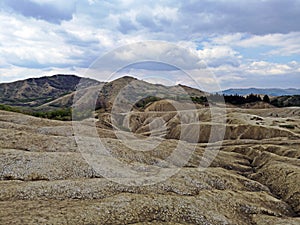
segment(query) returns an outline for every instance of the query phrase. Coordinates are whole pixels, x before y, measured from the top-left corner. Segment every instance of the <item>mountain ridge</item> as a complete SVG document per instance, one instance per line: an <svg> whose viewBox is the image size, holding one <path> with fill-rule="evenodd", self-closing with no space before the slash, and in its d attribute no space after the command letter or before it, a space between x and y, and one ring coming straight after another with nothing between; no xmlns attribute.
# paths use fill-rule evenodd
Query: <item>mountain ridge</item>
<svg viewBox="0 0 300 225"><path fill-rule="evenodd" d="M75 75L57 74L52 76L45 76L37 78L31 78L8 83L4 83L0 84L0 104L15 107L20 107L25 108L18 111L39 112L44 112L63 109L67 109L70 111L73 104L73 99L77 92L86 89L95 90L89 93L99 91L95 108L106 112L111 110L117 98L121 101L135 105L135 103L140 105L141 109L148 104L159 99L168 99L183 102L195 103L204 105L206 96L211 94L182 84L171 86L165 86L161 84L154 84L129 76L121 77L109 82L101 82L93 79L81 77ZM278 107L291 106L300 106L300 95L293 95L288 98L284 95L280 97L272 97L271 104ZM232 95L232 92L242 91L253 94L257 93L261 94L279 91L289 93L299 91L295 88L285 89L266 89L251 88L247 89L229 89L222 94L228 95Z"/></svg>
<svg viewBox="0 0 300 225"><path fill-rule="evenodd" d="M257 88L251 87L253 88L232 88L224 90L221 92L218 93L222 93L226 95L235 95L235 94L244 96L245 95L253 94L264 95L275 96L273 97L288 95L300 95L300 89L294 88L284 88L286 89L280 88Z"/></svg>
<svg viewBox="0 0 300 225"><path fill-rule="evenodd" d="M62 96L70 93L76 90L78 84L82 85L87 87L91 85L99 84L100 82L89 78L85 78L74 75L57 74L52 76L45 76L37 78L31 78L17 81L9 83L0 83L0 103L9 105L14 106L20 106L31 107L38 106L47 102L58 98Z"/></svg>
<svg viewBox="0 0 300 225"><path fill-rule="evenodd" d="M206 94L203 91L183 85L169 86L154 84L128 76L121 77L109 82L101 82L93 79L80 77L75 75L70 75L59 74L51 76L45 76L38 78L30 78L9 83L4 83L0 84L0 104L10 105L10 106L33 107L38 107L38 109L42 110L44 105L48 109L52 107L71 107L73 102L72 99L77 90L81 90L91 86L103 85L99 87L99 98L97 108L103 107L106 108L110 108L111 104L122 89L127 88L138 89L145 88L145 90L155 90L165 96L170 93L174 97L178 94L186 93L187 95L196 96L202 96ZM151 96L152 91L148 92ZM81 87L77 87L79 83Z"/></svg>

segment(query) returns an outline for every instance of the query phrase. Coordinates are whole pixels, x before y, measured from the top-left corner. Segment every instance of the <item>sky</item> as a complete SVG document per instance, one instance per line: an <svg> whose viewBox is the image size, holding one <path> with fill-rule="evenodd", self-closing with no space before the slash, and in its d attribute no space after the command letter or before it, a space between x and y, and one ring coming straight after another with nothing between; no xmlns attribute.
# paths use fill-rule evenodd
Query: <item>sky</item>
<svg viewBox="0 0 300 225"><path fill-rule="evenodd" d="M167 77L173 75L172 81L189 85L190 80L179 74L178 67L183 68L192 78L196 82L201 83L205 89L214 89L212 83L217 82L221 89L254 87L263 88L300 88L300 0L221 0L217 1L207 0L158 0L154 1L148 0L70 0L66 1L56 0L1 0L0 5L0 82L8 82L33 77L58 74L74 74L82 76L87 76L100 80L108 80L112 71L108 68L95 72L93 64L102 59L103 55L114 52L106 65L118 64L121 59L125 63L137 62L147 55L163 54L168 57L167 61L175 65L163 66L159 63L144 63L121 71L129 75L145 77L160 73ZM201 72L203 64L209 73ZM135 43L147 43L141 45Z"/></svg>

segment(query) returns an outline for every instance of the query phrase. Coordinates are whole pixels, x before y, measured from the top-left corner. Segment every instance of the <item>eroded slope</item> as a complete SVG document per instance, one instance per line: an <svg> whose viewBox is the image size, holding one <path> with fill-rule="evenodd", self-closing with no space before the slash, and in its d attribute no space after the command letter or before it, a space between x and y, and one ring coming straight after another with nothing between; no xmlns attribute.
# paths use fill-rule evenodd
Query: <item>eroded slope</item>
<svg viewBox="0 0 300 225"><path fill-rule="evenodd" d="M167 180L144 186L130 186L122 184L122 178L116 183L105 178L85 161L78 149L73 132L72 123L46 120L23 115L1 111L0 120L0 224L173 224L299 224L300 203L299 166L300 149L299 132L299 109L286 109L286 111L263 110L229 109L227 120L228 127L234 127L210 166L204 172L198 169L201 160L210 160L203 157L206 143L190 143L176 140L176 135L164 140L152 151L135 151L118 139L112 129L97 128L103 143L110 149L110 154L102 157L112 157L138 169L149 168L167 170L177 168L177 160L165 160L179 144L185 150L195 149L185 166ZM160 135L143 139L129 141L132 146L145 147ZM136 131L147 125L146 120L151 120L150 112L136 127ZM176 113L166 112L162 115L170 120L176 118ZM206 119L209 127L209 116L200 110L201 119ZM87 127L81 133L85 136L93 136ZM294 124L294 129L278 126L282 124ZM242 135L244 129L235 127L243 127L252 131ZM276 131L271 131L272 126Z"/></svg>

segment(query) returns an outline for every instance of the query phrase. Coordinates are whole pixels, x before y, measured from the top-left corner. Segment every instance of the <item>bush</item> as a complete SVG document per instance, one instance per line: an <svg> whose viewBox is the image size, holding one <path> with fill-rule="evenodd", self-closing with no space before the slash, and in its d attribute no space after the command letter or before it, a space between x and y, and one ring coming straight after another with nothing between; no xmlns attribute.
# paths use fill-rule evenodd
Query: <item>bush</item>
<svg viewBox="0 0 300 225"><path fill-rule="evenodd" d="M290 129L295 129L295 125L287 124L282 124L278 126L280 127Z"/></svg>
<svg viewBox="0 0 300 225"><path fill-rule="evenodd" d="M270 103L270 99L268 95L264 95L263 100L264 102L269 103Z"/></svg>
<svg viewBox="0 0 300 225"><path fill-rule="evenodd" d="M191 96L191 101L192 99L193 103L203 104L208 102L207 98L204 96L199 96L201 97L197 96L195 97L194 95L192 98Z"/></svg>
<svg viewBox="0 0 300 225"><path fill-rule="evenodd" d="M162 99L154 96L149 96L147 97L146 97L138 101L135 105L135 106L139 108L143 108L150 103L161 100Z"/></svg>

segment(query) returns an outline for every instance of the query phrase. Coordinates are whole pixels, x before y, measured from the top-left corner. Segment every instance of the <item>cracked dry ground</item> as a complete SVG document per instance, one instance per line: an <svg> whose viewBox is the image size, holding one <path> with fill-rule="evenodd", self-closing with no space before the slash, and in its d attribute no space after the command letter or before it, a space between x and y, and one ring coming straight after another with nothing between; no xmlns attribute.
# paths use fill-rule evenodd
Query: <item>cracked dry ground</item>
<svg viewBox="0 0 300 225"><path fill-rule="evenodd" d="M51 121L8 112L0 111L0 224L300 224L300 170L299 109L279 109L275 118L270 115L278 109L264 110L234 110L229 111L227 122L232 131L248 121L248 126L253 126L255 131L245 136L234 134L238 137L230 141L230 136L224 141L220 151L209 168L203 171L197 169L206 144L194 144L183 142L182 148L196 146L195 151L187 164L177 173L165 181L147 186L128 186L115 183L104 178L89 166L78 150L72 131L72 126L70 122ZM113 156L133 166L154 165L162 161L177 146L178 141L174 139L163 140L155 151L139 152L133 153L117 139L111 130L99 128L98 132L106 145L111 147ZM273 132L270 138L267 129L269 125L279 132ZM290 126L275 126L279 124L294 123L294 128L289 130ZM168 163L162 164L166 171L170 165ZM237 133L244 129L237 129ZM253 134L254 139L249 138Z"/></svg>

